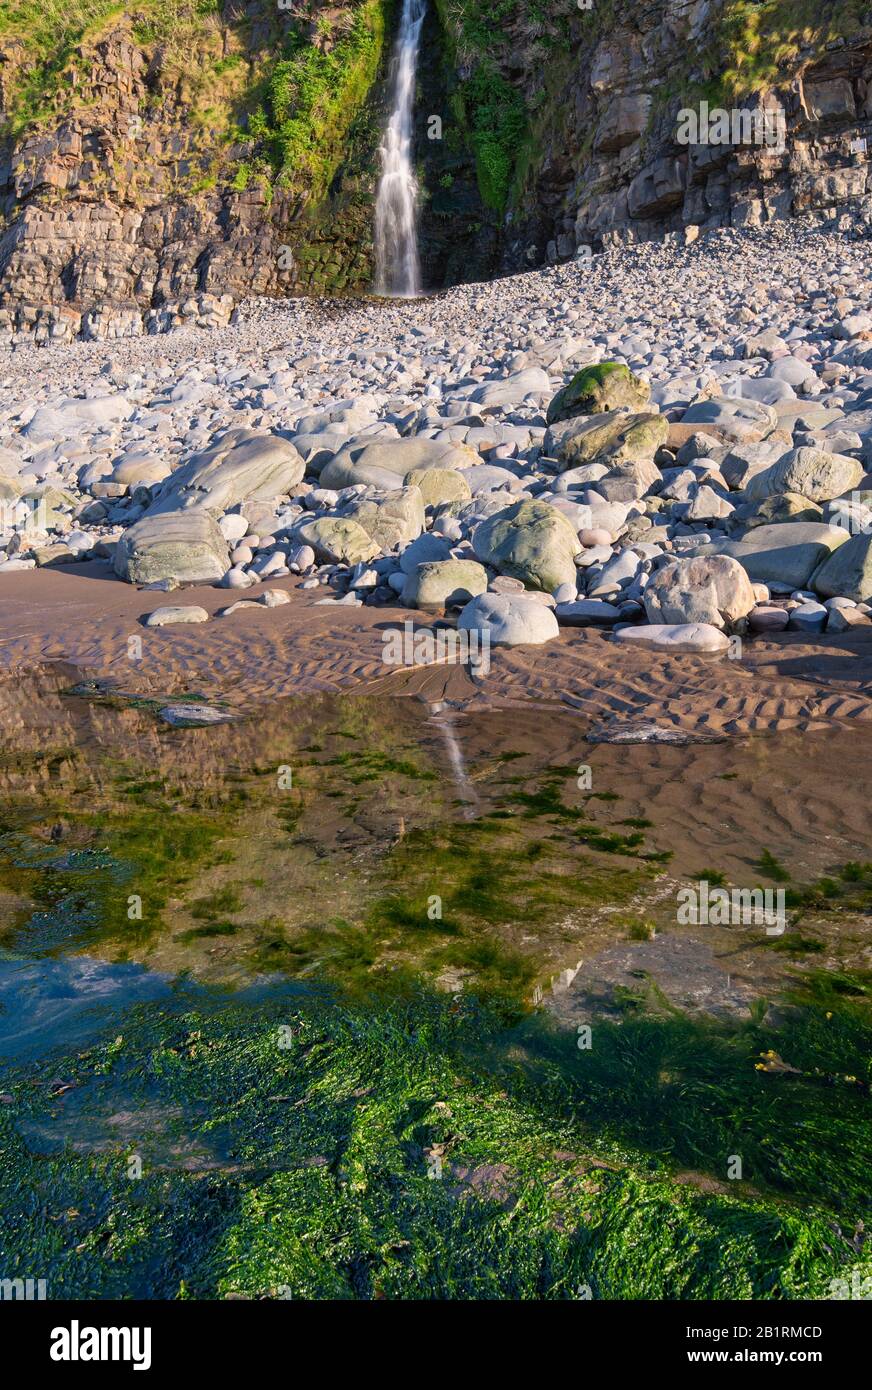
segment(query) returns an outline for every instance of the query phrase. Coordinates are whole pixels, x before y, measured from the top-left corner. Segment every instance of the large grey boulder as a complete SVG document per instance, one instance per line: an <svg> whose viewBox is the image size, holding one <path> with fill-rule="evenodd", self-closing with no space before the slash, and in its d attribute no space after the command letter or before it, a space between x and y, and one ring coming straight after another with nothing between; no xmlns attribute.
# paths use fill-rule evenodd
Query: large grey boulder
<svg viewBox="0 0 872 1390"><path fill-rule="evenodd" d="M403 550L399 560L401 572L412 575L419 564L445 560L450 556L451 544L448 540L431 532L424 532Z"/></svg>
<svg viewBox="0 0 872 1390"><path fill-rule="evenodd" d="M311 546L315 550L316 559L332 563L354 564L372 559L379 553L381 547L356 520L348 517L322 517L302 522L295 529L295 538Z"/></svg>
<svg viewBox="0 0 872 1390"><path fill-rule="evenodd" d="M570 521L556 509L543 502L522 501L500 511L478 525L473 533L473 547L478 558L504 574L521 579L527 587L551 593L561 583L576 583L575 557L581 549L576 532Z"/></svg>
<svg viewBox="0 0 872 1390"><path fill-rule="evenodd" d="M219 514L246 500L269 501L287 494L303 479L305 465L294 446L282 436L263 431L235 428L226 431L206 450L197 454L174 472L161 488L159 497L152 510L164 512L179 507L202 507Z"/></svg>
<svg viewBox="0 0 872 1390"><path fill-rule="evenodd" d="M229 547L210 512L196 508L147 514L121 535L115 547L113 561L116 574L131 582L146 584L168 579L184 582L210 583L222 578L230 564Z"/></svg>
<svg viewBox="0 0 872 1390"><path fill-rule="evenodd" d="M637 377L622 363L604 362L585 367L574 376L571 381L556 394L549 405L546 418L548 424L582 415L593 415L621 409L638 411L644 408L650 398L650 385Z"/></svg>
<svg viewBox="0 0 872 1390"><path fill-rule="evenodd" d="M801 447L788 451L769 468L751 477L746 486L746 496L751 500L760 499L774 494L795 493L818 503L832 500L857 487L863 475L863 467L857 460L847 455L832 453L809 447Z"/></svg>
<svg viewBox="0 0 872 1390"><path fill-rule="evenodd" d="M811 587L824 597L842 597L865 603L872 599L872 535L859 534L852 536L820 565L812 576Z"/></svg>
<svg viewBox="0 0 872 1390"><path fill-rule="evenodd" d="M559 635L558 622L552 610L529 596L483 593L474 599L463 609L458 620L458 629L486 633L492 645L540 645Z"/></svg>
<svg viewBox="0 0 872 1390"><path fill-rule="evenodd" d="M750 612L755 604L755 595L746 572L736 560L726 556L680 559L668 564L656 573L644 590L645 609L651 623L674 624L701 623L721 628L733 625Z"/></svg>
<svg viewBox="0 0 872 1390"><path fill-rule="evenodd" d="M790 585L795 588L805 588L813 572L827 557L848 539L848 534L843 528L812 522L795 522L766 525L755 528L738 541L715 542L694 548L693 556L722 554L730 556L739 562L753 582L773 581Z"/></svg>
<svg viewBox="0 0 872 1390"><path fill-rule="evenodd" d="M713 397L693 404L685 412L680 422L680 432L688 435L701 430L720 439L724 442L751 443L761 440L777 425L778 415L772 406L751 400L732 397Z"/></svg>
<svg viewBox="0 0 872 1390"><path fill-rule="evenodd" d="M388 551L399 545L404 546L417 538L424 531L425 519L424 501L420 490L416 485L396 489L382 495L378 499L366 498L352 505L345 511L345 515L357 522L378 545L381 550Z"/></svg>
<svg viewBox="0 0 872 1390"><path fill-rule="evenodd" d="M519 405L529 396L533 396L539 400L551 394L551 384L547 373L540 367L529 367L498 381L486 382L474 390L470 399L484 409L504 408Z"/></svg>
<svg viewBox="0 0 872 1390"><path fill-rule="evenodd" d="M171 466L165 461L156 457L141 455L131 455L120 460L112 470L111 481L127 487L134 488L138 486L153 487L162 482L171 475Z"/></svg>
<svg viewBox="0 0 872 1390"><path fill-rule="evenodd" d="M645 457L624 462L609 471L606 476L591 484L591 491L601 496L608 502L630 502L642 498L653 488L662 482L662 474L654 461Z"/></svg>
<svg viewBox="0 0 872 1390"><path fill-rule="evenodd" d="M406 606L425 610L440 611L451 605L463 604L487 590L488 578L483 566L474 561L453 559L422 563L416 566L414 572L407 575L402 592L402 601Z"/></svg>
<svg viewBox="0 0 872 1390"><path fill-rule="evenodd" d="M545 435L545 450L548 455L555 458L567 469L595 461L602 462L611 468L627 462L653 459L658 448L666 442L669 430L667 419L659 414L611 411L595 415L578 417L553 423Z"/></svg>
<svg viewBox="0 0 872 1390"><path fill-rule="evenodd" d="M423 436L407 439L387 440L347 446L326 465L320 475L321 487L339 489L361 483L389 490L395 489L411 471L424 468L457 469L473 466L481 461L478 453L464 445L448 440L434 440Z"/></svg>
<svg viewBox="0 0 872 1390"><path fill-rule="evenodd" d="M786 445L781 441L762 441L755 443L734 444L727 452L720 465L721 474L730 489L744 489L754 476L769 469L786 450Z"/></svg>

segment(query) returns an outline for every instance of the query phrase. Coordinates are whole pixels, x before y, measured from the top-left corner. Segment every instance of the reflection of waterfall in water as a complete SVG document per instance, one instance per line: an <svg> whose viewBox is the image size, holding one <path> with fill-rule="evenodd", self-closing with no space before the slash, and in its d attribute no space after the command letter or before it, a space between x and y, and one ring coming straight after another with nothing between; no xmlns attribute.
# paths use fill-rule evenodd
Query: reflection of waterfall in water
<svg viewBox="0 0 872 1390"><path fill-rule="evenodd" d="M414 297L422 293L417 238L417 210L418 188L412 163L413 108L416 72L422 27L426 9L426 0L403 0L401 23L392 61L391 113L380 150L382 172L377 192L375 220L376 293L393 297Z"/></svg>
<svg viewBox="0 0 872 1390"><path fill-rule="evenodd" d="M465 761L456 733L453 717L448 706L442 702L429 704L430 722L438 729L446 748L453 776L462 800L467 803L464 810L465 819L473 819L479 805L479 798L467 772Z"/></svg>

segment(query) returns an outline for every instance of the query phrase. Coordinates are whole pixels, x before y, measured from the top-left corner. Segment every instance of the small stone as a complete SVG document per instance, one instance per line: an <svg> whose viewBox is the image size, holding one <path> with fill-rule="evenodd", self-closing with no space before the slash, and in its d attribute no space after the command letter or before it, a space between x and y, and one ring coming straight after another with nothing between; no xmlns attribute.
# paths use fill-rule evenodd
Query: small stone
<svg viewBox="0 0 872 1390"><path fill-rule="evenodd" d="M669 652L682 653L719 654L730 649L730 640L725 633L711 624L697 623L682 624L652 624L622 627L615 630L615 639L620 642L664 649Z"/></svg>
<svg viewBox="0 0 872 1390"><path fill-rule="evenodd" d="M159 711L159 717L174 727L185 727L206 726L230 721L235 718L235 714L212 707L195 703L181 703L165 707Z"/></svg>
<svg viewBox="0 0 872 1390"><path fill-rule="evenodd" d="M201 607L194 605L190 606L170 606L159 608L150 613L144 622L147 627L158 627L167 625L200 623L209 621L209 615L206 610Z"/></svg>
<svg viewBox="0 0 872 1390"><path fill-rule="evenodd" d="M800 604L790 612L788 626L789 630L808 632L822 632L829 616L827 611L822 604L815 602L806 602Z"/></svg>
<svg viewBox="0 0 872 1390"><path fill-rule="evenodd" d="M749 625L752 631L759 632L779 631L784 629L788 626L789 616L787 610L779 607L762 605L753 609L748 618Z"/></svg>

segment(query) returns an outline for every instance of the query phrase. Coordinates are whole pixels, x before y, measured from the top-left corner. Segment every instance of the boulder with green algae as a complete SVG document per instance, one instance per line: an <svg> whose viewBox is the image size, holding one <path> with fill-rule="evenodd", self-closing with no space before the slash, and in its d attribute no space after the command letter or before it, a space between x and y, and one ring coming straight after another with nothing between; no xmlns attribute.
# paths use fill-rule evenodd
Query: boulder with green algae
<svg viewBox="0 0 872 1390"><path fill-rule="evenodd" d="M736 509L732 519L742 524L749 530L762 525L793 522L823 522L823 512L821 507L807 498L793 492L774 493L758 503L751 501Z"/></svg>
<svg viewBox="0 0 872 1390"><path fill-rule="evenodd" d="M585 417L555 422L547 431L544 442L546 453L555 458L567 469L597 460L612 468L626 462L651 461L659 447L665 443L669 427L665 416L653 413L629 413L621 411L611 411Z"/></svg>
<svg viewBox="0 0 872 1390"><path fill-rule="evenodd" d="M548 408L547 415L548 424L582 415L593 415L620 409L638 410L646 405L650 396L649 384L637 377L624 364L604 362L585 367L574 376L572 380L555 395Z"/></svg>
<svg viewBox="0 0 872 1390"><path fill-rule="evenodd" d="M405 545L416 539L424 531L425 521L424 503L419 487L412 486L395 489L382 495L377 499L364 499L350 507L345 515L361 526L381 550L388 551L399 545Z"/></svg>
<svg viewBox="0 0 872 1390"><path fill-rule="evenodd" d="M508 507L483 521L476 529L473 536L473 548L479 559L497 569L499 573L521 579L526 587L552 593L561 583L576 583L575 556L582 550L575 529L566 516L547 503L525 500Z"/></svg>
<svg viewBox="0 0 872 1390"><path fill-rule="evenodd" d="M406 578L401 601L407 606L425 610L440 611L451 605L464 604L487 590L488 576L483 566L475 561L449 558L445 560L421 563Z"/></svg>
<svg viewBox="0 0 872 1390"><path fill-rule="evenodd" d="M331 563L354 564L372 559L379 553L380 547L360 524L352 518L322 517L301 523L296 529L294 537L313 547L317 560Z"/></svg>
<svg viewBox="0 0 872 1390"><path fill-rule="evenodd" d="M432 468L413 468L404 478L404 486L416 486L420 489L425 506L433 506L449 502L470 500L472 493L468 482L460 473L450 469L436 467Z"/></svg>
<svg viewBox="0 0 872 1390"><path fill-rule="evenodd" d="M211 582L222 578L230 565L228 545L211 513L204 509L194 508L146 515L123 533L114 549L114 568L118 576L134 583L155 583L167 578L183 582Z"/></svg>

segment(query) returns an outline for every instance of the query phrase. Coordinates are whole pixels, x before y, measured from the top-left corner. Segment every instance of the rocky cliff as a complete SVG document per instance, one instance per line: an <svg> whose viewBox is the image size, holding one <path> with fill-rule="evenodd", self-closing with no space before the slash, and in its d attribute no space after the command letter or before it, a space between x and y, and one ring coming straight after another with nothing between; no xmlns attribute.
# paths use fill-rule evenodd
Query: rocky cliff
<svg viewBox="0 0 872 1390"><path fill-rule="evenodd" d="M139 8L121 13L106 0L70 0L66 6L9 0L0 13L0 337L34 333L39 340L127 335L186 323L224 324L242 296L367 290L372 273L371 221L386 68L398 0L142 0ZM855 0L630 0L619 8L603 0L434 0L425 33L417 102L424 266L432 287L564 259L616 239L635 240L809 213L863 234L872 222L872 178L863 141L872 125L872 14ZM766 114L780 139L713 140L706 129L682 139L682 111Z"/></svg>

